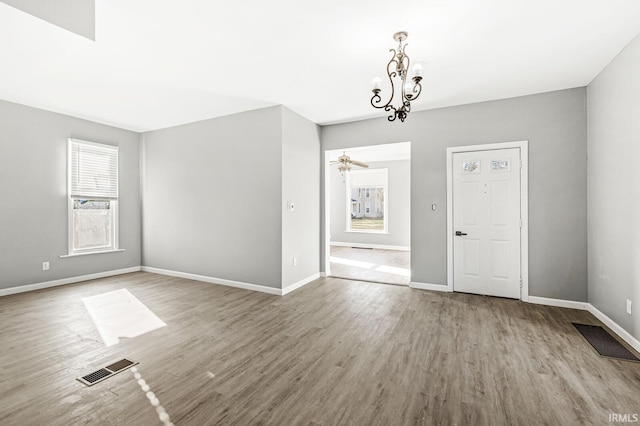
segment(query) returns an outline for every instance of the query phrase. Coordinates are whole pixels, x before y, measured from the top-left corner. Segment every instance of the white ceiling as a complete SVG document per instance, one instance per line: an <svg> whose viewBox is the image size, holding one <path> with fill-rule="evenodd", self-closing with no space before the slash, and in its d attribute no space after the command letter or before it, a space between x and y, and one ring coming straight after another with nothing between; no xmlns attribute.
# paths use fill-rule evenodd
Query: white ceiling
<svg viewBox="0 0 640 426"><path fill-rule="evenodd" d="M370 77L383 73L390 54L387 50L396 46L391 35L401 29L409 32L407 54L426 63L422 97L412 105L417 110L484 101L587 85L640 31L640 1L636 0L456 0L409 0L402 2L371 0L329 0L310 2L296 0L246 1L176 0L96 0L96 38L95 42L0 3L0 98L138 131L146 131L282 103L315 123L326 124L386 115L370 106Z"/></svg>

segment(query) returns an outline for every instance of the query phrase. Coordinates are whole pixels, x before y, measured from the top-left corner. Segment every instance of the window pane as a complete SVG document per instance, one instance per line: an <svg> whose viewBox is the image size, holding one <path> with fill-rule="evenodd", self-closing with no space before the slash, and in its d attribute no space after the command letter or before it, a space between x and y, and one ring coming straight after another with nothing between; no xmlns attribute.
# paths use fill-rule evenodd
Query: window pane
<svg viewBox="0 0 640 426"><path fill-rule="evenodd" d="M384 231L384 188L351 188L351 230L369 230Z"/></svg>
<svg viewBox="0 0 640 426"><path fill-rule="evenodd" d="M491 160L491 172L506 172L510 171L510 163L509 159L501 159L499 160Z"/></svg>
<svg viewBox="0 0 640 426"><path fill-rule="evenodd" d="M480 161L473 161L469 162L464 162L462 165L463 173L480 173Z"/></svg>
<svg viewBox="0 0 640 426"><path fill-rule="evenodd" d="M111 201L93 200L73 200L73 250L79 250L88 249L111 248L113 244L112 237L112 222Z"/></svg>

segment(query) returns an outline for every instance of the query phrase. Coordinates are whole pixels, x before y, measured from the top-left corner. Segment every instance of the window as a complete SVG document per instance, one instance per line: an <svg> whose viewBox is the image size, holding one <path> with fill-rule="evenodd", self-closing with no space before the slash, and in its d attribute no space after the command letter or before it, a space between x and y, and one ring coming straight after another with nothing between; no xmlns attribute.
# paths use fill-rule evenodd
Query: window
<svg viewBox="0 0 640 426"><path fill-rule="evenodd" d="M370 169L351 171L347 174L346 182L347 210L346 214L347 220L346 232L383 233L387 233L388 229L387 210L385 199L387 195L388 177L388 169Z"/></svg>
<svg viewBox="0 0 640 426"><path fill-rule="evenodd" d="M69 139L68 152L69 240L69 255L118 250L117 208L118 198L118 147L73 139Z"/></svg>

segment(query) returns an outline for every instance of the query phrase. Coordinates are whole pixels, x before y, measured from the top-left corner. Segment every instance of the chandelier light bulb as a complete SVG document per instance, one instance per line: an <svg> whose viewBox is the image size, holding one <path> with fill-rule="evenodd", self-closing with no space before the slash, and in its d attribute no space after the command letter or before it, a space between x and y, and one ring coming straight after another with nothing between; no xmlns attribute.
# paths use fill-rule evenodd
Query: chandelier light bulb
<svg viewBox="0 0 640 426"><path fill-rule="evenodd" d="M422 62L417 62L414 66L413 70L414 76L419 77L423 77L424 65Z"/></svg>
<svg viewBox="0 0 640 426"><path fill-rule="evenodd" d="M380 85L382 80L381 77L377 76L376 76L372 78L371 82L372 90L378 90L380 89Z"/></svg>
<svg viewBox="0 0 640 426"><path fill-rule="evenodd" d="M413 93L414 85L411 83L406 83L404 86L404 93L407 98L410 99L413 97Z"/></svg>

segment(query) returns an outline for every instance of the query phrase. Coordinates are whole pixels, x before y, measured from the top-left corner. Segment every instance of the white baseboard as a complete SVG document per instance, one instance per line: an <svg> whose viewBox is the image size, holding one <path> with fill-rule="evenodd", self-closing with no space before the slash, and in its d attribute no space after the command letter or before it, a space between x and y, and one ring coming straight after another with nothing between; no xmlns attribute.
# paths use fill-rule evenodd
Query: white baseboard
<svg viewBox="0 0 640 426"><path fill-rule="evenodd" d="M414 282L410 282L410 283L409 287L412 288L424 290L428 290L444 292L448 292L450 291L447 285L430 284L426 283Z"/></svg>
<svg viewBox="0 0 640 426"><path fill-rule="evenodd" d="M380 249L389 250L406 251L410 251L410 247L408 246L387 245L373 244L354 243L346 242L339 242L333 241L329 244L333 246L352 247L363 248Z"/></svg>
<svg viewBox="0 0 640 426"><path fill-rule="evenodd" d="M533 296L529 296L529 303L551 306L583 310L588 310L588 302L582 302L566 300L549 298Z"/></svg>
<svg viewBox="0 0 640 426"><path fill-rule="evenodd" d="M627 343L631 346L637 351L640 352L640 341L633 336L614 321L609 317L594 306L589 303L588 311L597 318Z"/></svg>
<svg viewBox="0 0 640 426"><path fill-rule="evenodd" d="M586 310L589 312L604 324L622 339L637 351L640 352L640 341L633 336L613 320L590 303L548 298L532 296L529 296L529 302L531 303L557 307L569 308L582 310Z"/></svg>
<svg viewBox="0 0 640 426"><path fill-rule="evenodd" d="M325 278L327 277L327 273L325 272L320 272L320 277L324 277Z"/></svg>
<svg viewBox="0 0 640 426"><path fill-rule="evenodd" d="M285 295L311 282L319 278L320 277L320 273L316 273L316 274L310 276L293 284L287 286L282 289L282 295Z"/></svg>
<svg viewBox="0 0 640 426"><path fill-rule="evenodd" d="M0 297L8 295L32 291L69 284L112 276L141 271L140 265L135 267L125 268L124 269L114 270L91 274L66 278L50 281L32 284L14 287L4 289L0 289Z"/></svg>
<svg viewBox="0 0 640 426"><path fill-rule="evenodd" d="M224 279L176 271L161 269L152 267L142 266L141 271L183 278L215 284L222 285L249 290L261 292L276 295L282 295L282 289L267 286Z"/></svg>

